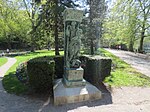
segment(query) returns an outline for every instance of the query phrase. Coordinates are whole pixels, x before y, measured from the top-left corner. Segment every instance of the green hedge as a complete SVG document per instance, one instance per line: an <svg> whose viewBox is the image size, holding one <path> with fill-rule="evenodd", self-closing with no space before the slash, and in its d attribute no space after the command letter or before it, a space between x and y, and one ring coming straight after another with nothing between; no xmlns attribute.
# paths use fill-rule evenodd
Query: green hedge
<svg viewBox="0 0 150 112"><path fill-rule="evenodd" d="M49 56L50 57L45 57L35 58L27 62L27 69L29 76L29 84L36 90L40 92L40 91L51 90L52 92L53 85L53 81L54 77L56 79L62 78L64 73L64 57L62 56L51 57ZM97 85L102 82L105 78L106 77L110 75L111 69L111 59L99 56L91 56L85 55L87 56L80 56L80 59L82 63L82 65L81 65L84 69L84 77L86 80L94 85Z"/></svg>
<svg viewBox="0 0 150 112"><path fill-rule="evenodd" d="M40 57L32 59L27 62L27 69L29 77L29 83L30 87L31 87L37 92L45 92L49 91L51 92L53 91L53 87L54 71L55 63L52 59L54 58L51 57Z"/></svg>
<svg viewBox="0 0 150 112"><path fill-rule="evenodd" d="M80 58L83 64L84 72L84 77L86 80L94 85L99 85L99 83L101 83L106 77L110 75L111 69L111 64L112 60L109 58L107 58L99 56L93 56L88 55L84 56L81 56Z"/></svg>
<svg viewBox="0 0 150 112"><path fill-rule="evenodd" d="M56 79L63 78L64 70L64 56L56 56L55 58L54 56L55 66L55 77Z"/></svg>

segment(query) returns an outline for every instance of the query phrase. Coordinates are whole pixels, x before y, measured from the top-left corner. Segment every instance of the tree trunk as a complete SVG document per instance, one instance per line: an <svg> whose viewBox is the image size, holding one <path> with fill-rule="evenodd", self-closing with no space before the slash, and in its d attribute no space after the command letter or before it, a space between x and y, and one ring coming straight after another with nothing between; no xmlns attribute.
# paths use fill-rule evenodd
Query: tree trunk
<svg viewBox="0 0 150 112"><path fill-rule="evenodd" d="M55 6L56 4L55 11L55 26L54 30L55 42L55 55L61 55L59 53L59 49L58 36L58 13L57 15L58 2L59 1L55 0Z"/></svg>
<svg viewBox="0 0 150 112"><path fill-rule="evenodd" d="M145 18L144 20L142 29L141 36L139 49L139 53L143 53L143 45L145 34Z"/></svg>
<svg viewBox="0 0 150 112"><path fill-rule="evenodd" d="M7 48L10 49L11 49L11 40L12 42L11 37L10 35L7 36L6 34L7 40L6 38L7 42Z"/></svg>
<svg viewBox="0 0 150 112"><path fill-rule="evenodd" d="M129 46L129 51L133 52L134 51L133 48L133 44L130 43Z"/></svg>
<svg viewBox="0 0 150 112"><path fill-rule="evenodd" d="M35 52L35 46L34 35L32 33L31 37L32 35L31 40L31 52Z"/></svg>
<svg viewBox="0 0 150 112"><path fill-rule="evenodd" d="M143 53L143 48L144 36L145 32L144 29L141 33L140 45L139 50L140 53Z"/></svg>
<svg viewBox="0 0 150 112"><path fill-rule="evenodd" d="M89 22L90 26L90 29L91 27L90 32L90 38L91 38L90 43L90 49L91 53L90 51L91 55L94 55L94 49L93 38L92 32L93 34L92 30L93 32L93 28L92 24L93 26L92 21L92 8L91 10L92 5L92 1L90 0L90 14L89 19L90 17L90 24ZM91 37L91 36L92 36L92 37Z"/></svg>
<svg viewBox="0 0 150 112"><path fill-rule="evenodd" d="M133 48L134 43L133 42L131 38L129 45L129 51L133 52L134 51Z"/></svg>
<svg viewBox="0 0 150 112"><path fill-rule="evenodd" d="M32 10L31 14L33 14L31 16L32 20L32 26L31 39L31 52L35 52L35 42L34 38L35 38L33 33L35 32L33 31L35 26L34 22L33 21L35 19L34 16L34 8L32 4ZM33 0L32 1L33 3Z"/></svg>
<svg viewBox="0 0 150 112"><path fill-rule="evenodd" d="M91 39L90 50L91 48L91 55L94 55L94 48L93 43L93 39Z"/></svg>

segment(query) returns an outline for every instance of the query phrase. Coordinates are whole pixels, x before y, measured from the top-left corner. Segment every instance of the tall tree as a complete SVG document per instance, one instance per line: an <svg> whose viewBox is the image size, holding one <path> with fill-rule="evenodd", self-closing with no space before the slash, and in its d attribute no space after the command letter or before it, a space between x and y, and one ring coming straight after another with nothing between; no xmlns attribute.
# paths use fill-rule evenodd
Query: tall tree
<svg viewBox="0 0 150 112"><path fill-rule="evenodd" d="M93 55L96 47L96 43L100 40L99 39L102 35L102 27L103 21L105 14L106 9L105 0L87 0L87 4L89 4L89 26L87 27L91 28L89 30L88 38L90 41L90 54Z"/></svg>
<svg viewBox="0 0 150 112"><path fill-rule="evenodd" d="M28 28L29 23L26 17L27 15L23 9L22 11L22 1L18 0L13 1L9 1L1 0L0 3L0 13L1 17L0 19L1 23L0 21L0 27L1 25L0 30L1 34L0 37L3 37L3 43L7 42L7 46L10 50L12 46L16 42L20 44L25 43L27 43L26 33L29 27Z"/></svg>
<svg viewBox="0 0 150 112"><path fill-rule="evenodd" d="M138 24L140 24L141 34L140 39L139 52L143 52L143 45L144 39L146 36L146 29L147 31L149 27L150 29L150 22L149 17L150 19L150 0L138 0L139 12L139 19L140 23Z"/></svg>
<svg viewBox="0 0 150 112"><path fill-rule="evenodd" d="M74 2L73 0L47 0L46 4L44 5L43 12L43 27L45 30L48 36L51 32L52 36L54 36L55 40L54 38L55 44L55 55L59 55L59 35L62 31L63 33L63 16L62 14L65 8L75 8L73 7L77 6Z"/></svg>
<svg viewBox="0 0 150 112"><path fill-rule="evenodd" d="M105 33L108 33L109 31L110 35L112 34L114 39L119 42L120 41L122 43L126 42L128 47L130 51L133 51L134 47L135 40L137 40L139 36L139 32L142 28L141 27L143 22L140 21L142 21L142 17L141 14L142 10L139 8L140 6L138 1L136 0L117 0L114 5L114 6L111 10L110 15L109 13L110 18L108 18L107 22L105 24L106 29L111 29ZM111 19L112 16L115 19ZM114 24L114 26L110 25L113 24ZM145 23L148 24L148 22ZM116 44L118 44L117 41ZM146 11L148 11L147 9ZM108 36L107 38L109 38Z"/></svg>
<svg viewBox="0 0 150 112"><path fill-rule="evenodd" d="M34 52L35 50L36 43L36 39L38 36L37 30L40 25L41 25L42 21L42 14L41 9L43 4L44 6L45 2L46 1L40 0L23 0L25 8L31 23L31 29L28 34L29 34L29 35L31 38L31 51Z"/></svg>

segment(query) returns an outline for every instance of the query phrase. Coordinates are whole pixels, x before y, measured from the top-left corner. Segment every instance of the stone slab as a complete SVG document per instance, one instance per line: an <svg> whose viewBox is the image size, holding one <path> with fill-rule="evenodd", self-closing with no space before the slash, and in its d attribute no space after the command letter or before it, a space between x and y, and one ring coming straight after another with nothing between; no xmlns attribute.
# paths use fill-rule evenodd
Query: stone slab
<svg viewBox="0 0 150 112"><path fill-rule="evenodd" d="M66 9L63 13L64 21L77 21L82 22L83 16L83 11L81 10L77 10L70 8Z"/></svg>
<svg viewBox="0 0 150 112"><path fill-rule="evenodd" d="M74 80L70 81L72 80L67 80L65 76L63 76L63 85L64 83L66 87L72 87L81 86L85 86L86 85L86 81L84 79L80 80L82 79L78 80Z"/></svg>
<svg viewBox="0 0 150 112"><path fill-rule="evenodd" d="M87 101L96 100L101 99L102 95L101 91L100 91L94 86L87 82L85 86L70 88L65 87L63 83L62 84L62 79L59 79L55 85L53 89L54 89L54 105L60 105L69 103L73 103Z"/></svg>
<svg viewBox="0 0 150 112"><path fill-rule="evenodd" d="M66 76L67 74L66 79L70 81L77 80L83 80L83 76L84 70L82 68L78 68L76 69L72 69L66 70Z"/></svg>

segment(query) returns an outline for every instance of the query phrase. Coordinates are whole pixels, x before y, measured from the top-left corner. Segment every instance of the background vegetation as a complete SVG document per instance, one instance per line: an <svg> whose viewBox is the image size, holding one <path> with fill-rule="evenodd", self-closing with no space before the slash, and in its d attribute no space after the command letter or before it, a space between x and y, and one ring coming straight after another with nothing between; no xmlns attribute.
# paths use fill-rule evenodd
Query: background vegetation
<svg viewBox="0 0 150 112"><path fill-rule="evenodd" d="M150 0L117 0L113 3L112 7L109 8L107 17L105 19L104 25L104 29L105 29L103 38L109 47L119 45L126 45L127 47L130 51L133 51L138 48L139 52L143 52L143 47L144 43L147 44L150 42Z"/></svg>

